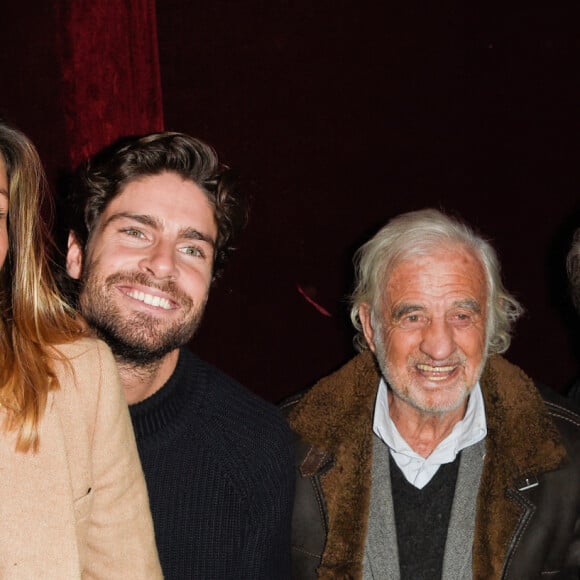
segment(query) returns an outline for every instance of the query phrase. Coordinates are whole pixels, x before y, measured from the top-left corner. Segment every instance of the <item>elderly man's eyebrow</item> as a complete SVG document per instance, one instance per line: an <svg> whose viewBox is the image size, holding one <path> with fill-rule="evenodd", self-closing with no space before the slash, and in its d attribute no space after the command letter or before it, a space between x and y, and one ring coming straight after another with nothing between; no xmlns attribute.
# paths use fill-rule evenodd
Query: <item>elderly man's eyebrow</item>
<svg viewBox="0 0 580 580"><path fill-rule="evenodd" d="M399 320L408 314L416 312L421 312L425 311L425 306L420 304L407 303L403 303L392 307L391 314L392 319L396 321ZM453 308L462 308L470 311L476 314L481 314L481 306L479 302L473 299L462 299L453 303Z"/></svg>
<svg viewBox="0 0 580 580"><path fill-rule="evenodd" d="M454 307L463 308L469 310L477 314L481 314L481 306L479 302L473 299L463 299L465 300L460 300L454 303Z"/></svg>
<svg viewBox="0 0 580 580"><path fill-rule="evenodd" d="M399 320L406 315L412 312L422 311L425 309L423 305L417 304L413 304L403 303L393 307L391 311L391 316L393 320Z"/></svg>
<svg viewBox="0 0 580 580"><path fill-rule="evenodd" d="M162 221L155 217L147 214L139 214L128 212L120 212L110 216L102 225L102 230L110 224L116 221L124 219L129 219L150 227L157 229L162 229ZM179 237L181 238L200 241L204 241L214 247L216 242L212 237L192 227L186 227L179 230Z"/></svg>

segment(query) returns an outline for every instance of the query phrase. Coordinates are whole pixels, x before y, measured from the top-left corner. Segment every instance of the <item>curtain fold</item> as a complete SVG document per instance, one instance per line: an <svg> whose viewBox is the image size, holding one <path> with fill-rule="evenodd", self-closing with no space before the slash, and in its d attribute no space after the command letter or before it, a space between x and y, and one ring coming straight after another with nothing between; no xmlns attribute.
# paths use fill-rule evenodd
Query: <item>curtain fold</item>
<svg viewBox="0 0 580 580"><path fill-rule="evenodd" d="M56 3L57 47L62 70L62 97L66 128L66 137L71 168L102 147L121 136L163 130L163 112L158 50L155 0L107 0L96 2L81 0L63 0Z"/></svg>

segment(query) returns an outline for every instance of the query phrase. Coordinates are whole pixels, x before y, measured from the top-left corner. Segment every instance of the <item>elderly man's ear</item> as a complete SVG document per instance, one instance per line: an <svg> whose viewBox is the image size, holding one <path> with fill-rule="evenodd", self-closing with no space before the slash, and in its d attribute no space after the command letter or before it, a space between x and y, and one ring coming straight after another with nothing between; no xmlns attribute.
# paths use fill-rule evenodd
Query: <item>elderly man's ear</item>
<svg viewBox="0 0 580 580"><path fill-rule="evenodd" d="M74 233L70 232L68 238L68 245L66 261L66 267L68 275L72 278L76 279L80 279L82 271L82 262L83 254L82 249Z"/></svg>
<svg viewBox="0 0 580 580"><path fill-rule="evenodd" d="M363 333L371 351L375 353L374 336L374 330L371 323L371 306L367 303L362 303L359 308L359 318L361 322Z"/></svg>

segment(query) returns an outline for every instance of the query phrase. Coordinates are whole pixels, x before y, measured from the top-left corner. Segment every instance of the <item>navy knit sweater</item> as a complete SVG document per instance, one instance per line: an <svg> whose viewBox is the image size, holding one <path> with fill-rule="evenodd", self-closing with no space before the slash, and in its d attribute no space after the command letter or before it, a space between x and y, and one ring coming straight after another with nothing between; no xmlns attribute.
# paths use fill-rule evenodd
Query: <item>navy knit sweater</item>
<svg viewBox="0 0 580 580"><path fill-rule="evenodd" d="M294 482L292 440L288 427L276 408L245 389L223 373L199 359L186 349L182 349L176 369L166 385L151 397L130 407L136 438L148 488L159 554L165 578L169 580L290 579L290 537Z"/></svg>

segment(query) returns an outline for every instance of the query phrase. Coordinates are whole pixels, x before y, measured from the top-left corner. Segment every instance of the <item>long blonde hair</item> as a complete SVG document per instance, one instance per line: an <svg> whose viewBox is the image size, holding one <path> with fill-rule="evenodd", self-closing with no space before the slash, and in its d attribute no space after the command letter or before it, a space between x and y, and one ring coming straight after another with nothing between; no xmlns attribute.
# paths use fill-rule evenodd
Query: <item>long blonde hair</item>
<svg viewBox="0 0 580 580"><path fill-rule="evenodd" d="M61 297L50 268L50 253L53 248L47 225L42 218L43 201L49 202L45 174L35 147L23 133L0 121L0 152L5 162L8 180L9 205L8 214L8 253L0 275L0 402L7 412L4 430L17 432L16 450L22 452L37 451L39 443L39 424L45 411L49 391L59 389L59 383L52 364L59 353L52 346L75 340L85 329L83 322Z"/></svg>

